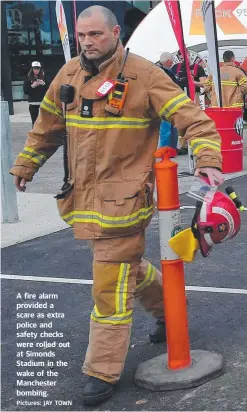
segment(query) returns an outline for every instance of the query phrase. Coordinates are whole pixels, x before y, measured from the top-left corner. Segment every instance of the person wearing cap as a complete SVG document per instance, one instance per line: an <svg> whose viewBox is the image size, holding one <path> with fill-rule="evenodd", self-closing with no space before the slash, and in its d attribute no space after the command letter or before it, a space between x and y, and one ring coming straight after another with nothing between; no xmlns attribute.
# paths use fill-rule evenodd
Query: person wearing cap
<svg viewBox="0 0 247 412"><path fill-rule="evenodd" d="M25 94L28 95L29 110L31 117L33 127L39 113L39 109L44 96L48 88L47 83L44 76L44 72L41 66L41 63L37 61L34 61L26 79L25 78L23 89Z"/></svg>

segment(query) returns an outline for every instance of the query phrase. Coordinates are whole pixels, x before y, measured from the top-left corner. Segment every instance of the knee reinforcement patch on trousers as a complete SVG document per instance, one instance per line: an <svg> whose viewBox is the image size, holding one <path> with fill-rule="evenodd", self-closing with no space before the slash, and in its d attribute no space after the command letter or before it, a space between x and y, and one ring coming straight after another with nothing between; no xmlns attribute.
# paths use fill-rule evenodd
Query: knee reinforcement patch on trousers
<svg viewBox="0 0 247 412"><path fill-rule="evenodd" d="M129 264L125 263L117 264L102 263L94 262L94 275L93 296L95 303L95 305L91 315L91 319L99 323L118 324L132 323L132 318L134 294L136 283L136 275L138 268L138 264Z"/></svg>

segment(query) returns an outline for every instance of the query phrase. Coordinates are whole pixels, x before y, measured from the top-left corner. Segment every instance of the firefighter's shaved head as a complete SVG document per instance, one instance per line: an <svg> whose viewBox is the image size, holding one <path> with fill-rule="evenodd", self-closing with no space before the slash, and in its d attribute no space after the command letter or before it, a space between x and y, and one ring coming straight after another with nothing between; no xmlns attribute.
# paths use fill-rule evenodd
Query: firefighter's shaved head
<svg viewBox="0 0 247 412"><path fill-rule="evenodd" d="M88 8L82 11L78 18L77 27L78 37L82 52L87 59L93 61L97 67L111 56L116 49L119 39L121 29L114 14L108 9L105 7L96 5Z"/></svg>
<svg viewBox="0 0 247 412"><path fill-rule="evenodd" d="M99 15L103 16L105 22L109 28L109 29L113 29L114 26L118 25L118 22L116 17L112 11L107 8L103 6L98 5L94 5L82 11L77 19L91 17L94 15L101 14Z"/></svg>

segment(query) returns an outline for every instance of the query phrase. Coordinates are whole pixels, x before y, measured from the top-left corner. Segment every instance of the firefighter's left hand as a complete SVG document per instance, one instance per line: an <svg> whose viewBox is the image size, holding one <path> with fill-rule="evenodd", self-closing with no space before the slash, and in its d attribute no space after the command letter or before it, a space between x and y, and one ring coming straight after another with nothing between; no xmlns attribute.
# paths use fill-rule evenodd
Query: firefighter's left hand
<svg viewBox="0 0 247 412"><path fill-rule="evenodd" d="M217 169L215 168L206 167L202 168L197 168L195 171L194 175L197 177L202 177L206 175L207 175L209 182L210 185L213 186L221 186L219 185L223 184L224 180L222 173Z"/></svg>

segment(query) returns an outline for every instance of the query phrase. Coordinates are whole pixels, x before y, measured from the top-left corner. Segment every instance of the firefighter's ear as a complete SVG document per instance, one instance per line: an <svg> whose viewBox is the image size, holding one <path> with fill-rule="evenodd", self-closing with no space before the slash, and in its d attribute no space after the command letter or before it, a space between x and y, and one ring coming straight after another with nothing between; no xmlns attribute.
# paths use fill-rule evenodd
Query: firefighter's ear
<svg viewBox="0 0 247 412"><path fill-rule="evenodd" d="M113 36L115 39L119 39L120 37L121 27L119 25L115 25L112 30Z"/></svg>

